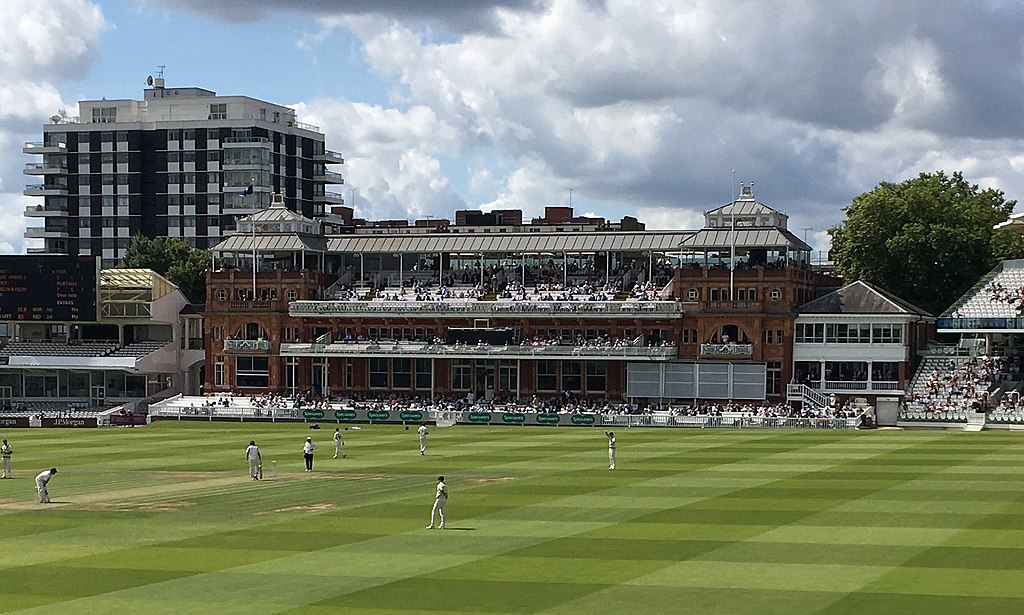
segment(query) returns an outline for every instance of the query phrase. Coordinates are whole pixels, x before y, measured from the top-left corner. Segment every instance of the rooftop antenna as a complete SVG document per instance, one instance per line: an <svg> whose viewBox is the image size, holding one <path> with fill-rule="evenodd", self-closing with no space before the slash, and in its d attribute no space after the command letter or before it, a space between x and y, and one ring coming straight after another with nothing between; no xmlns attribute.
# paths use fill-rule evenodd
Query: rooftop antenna
<svg viewBox="0 0 1024 615"><path fill-rule="evenodd" d="M158 69L157 74L153 81L152 85L158 89L163 89L165 84L164 73L165 65L158 65L157 67Z"/></svg>
<svg viewBox="0 0 1024 615"><path fill-rule="evenodd" d="M568 204L569 208L572 208L572 194L574 190L574 188L568 188Z"/></svg>
<svg viewBox="0 0 1024 615"><path fill-rule="evenodd" d="M803 237L805 244L807 241L807 231L812 230L814 230L814 227L801 227L804 232L804 237Z"/></svg>

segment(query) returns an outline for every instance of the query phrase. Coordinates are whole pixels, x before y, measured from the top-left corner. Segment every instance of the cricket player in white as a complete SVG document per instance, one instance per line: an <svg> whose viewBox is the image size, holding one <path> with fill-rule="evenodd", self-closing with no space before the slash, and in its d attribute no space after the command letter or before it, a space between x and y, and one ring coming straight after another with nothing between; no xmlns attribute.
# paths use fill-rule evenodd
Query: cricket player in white
<svg viewBox="0 0 1024 615"><path fill-rule="evenodd" d="M2 457L3 470L2 477L3 479L13 478L13 475L11 467L11 462L13 450L5 438L0 449L0 457Z"/></svg>
<svg viewBox="0 0 1024 615"><path fill-rule="evenodd" d="M448 494L446 486L444 482L444 476L438 476L437 481L435 501L431 513L430 523L425 529L435 529L435 519L439 514L440 522L437 529L445 529L445 510Z"/></svg>
<svg viewBox="0 0 1024 615"><path fill-rule="evenodd" d="M39 503L50 503L47 488L48 483L57 472L57 468L51 468L50 470L44 471L38 474L35 479L37 488Z"/></svg>
<svg viewBox="0 0 1024 615"><path fill-rule="evenodd" d="M608 447L609 467L610 471L615 469L615 458L616 440L613 432L605 431L606 435L608 439Z"/></svg>
<svg viewBox="0 0 1024 615"><path fill-rule="evenodd" d="M425 455L425 451L427 447L427 440L428 432L427 428L425 424L421 424L418 430L420 451L421 455Z"/></svg>
<svg viewBox="0 0 1024 615"><path fill-rule="evenodd" d="M305 472L313 472L313 464L314 452L317 448L317 445L312 441L311 437L307 437L303 447L303 451L305 463Z"/></svg>
<svg viewBox="0 0 1024 615"><path fill-rule="evenodd" d="M340 428L336 428L335 435L334 433L335 453L334 458L336 459L340 455L345 459L346 455L343 451L343 441L341 432Z"/></svg>
<svg viewBox="0 0 1024 615"><path fill-rule="evenodd" d="M246 449L246 456L248 463L250 476L253 481L259 480L260 476L261 456L260 452L254 441L250 441L249 445Z"/></svg>

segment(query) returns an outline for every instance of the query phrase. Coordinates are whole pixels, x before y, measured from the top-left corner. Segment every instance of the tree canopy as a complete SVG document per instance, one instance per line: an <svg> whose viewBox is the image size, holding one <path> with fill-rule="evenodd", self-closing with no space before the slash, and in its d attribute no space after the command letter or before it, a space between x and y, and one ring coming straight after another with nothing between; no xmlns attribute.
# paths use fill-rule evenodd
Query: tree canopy
<svg viewBox="0 0 1024 615"><path fill-rule="evenodd" d="M134 235L131 240L120 266L124 268L148 268L165 277L179 288L192 303L205 303L206 281L206 272L210 263L211 253L207 250L193 248L187 241L181 238L158 237L154 239L149 239L141 235Z"/></svg>
<svg viewBox="0 0 1024 615"><path fill-rule="evenodd" d="M949 176L940 171L932 174L924 173L900 183L883 182L870 191L857 196L845 210L846 218L842 224L829 230L832 240L832 258L839 272L847 281L866 280L936 315L941 313L1002 259L1024 257L1024 239L1011 231L992 229L995 225L1008 219L1017 201L1007 201L1000 190L982 189L966 181L959 171Z"/></svg>

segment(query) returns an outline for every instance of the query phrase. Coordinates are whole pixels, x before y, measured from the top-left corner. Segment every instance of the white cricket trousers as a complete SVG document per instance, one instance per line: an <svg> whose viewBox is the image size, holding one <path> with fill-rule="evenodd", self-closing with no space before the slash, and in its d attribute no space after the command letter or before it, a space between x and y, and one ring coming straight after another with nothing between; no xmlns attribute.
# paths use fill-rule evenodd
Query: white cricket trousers
<svg viewBox="0 0 1024 615"><path fill-rule="evenodd" d="M438 527L445 527L445 516L446 498L436 498L431 513L430 525L435 526L435 519L438 515L440 518L440 524Z"/></svg>

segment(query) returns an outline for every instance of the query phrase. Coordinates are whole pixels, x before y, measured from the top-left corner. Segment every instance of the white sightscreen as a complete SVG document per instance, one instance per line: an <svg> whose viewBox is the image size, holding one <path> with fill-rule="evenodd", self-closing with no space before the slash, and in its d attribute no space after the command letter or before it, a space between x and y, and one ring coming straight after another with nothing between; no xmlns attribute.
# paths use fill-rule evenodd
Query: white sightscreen
<svg viewBox="0 0 1024 615"><path fill-rule="evenodd" d="M630 363L627 367L626 396L633 397L672 399L711 399L764 400L766 392L766 365L762 363L676 362L660 363Z"/></svg>

